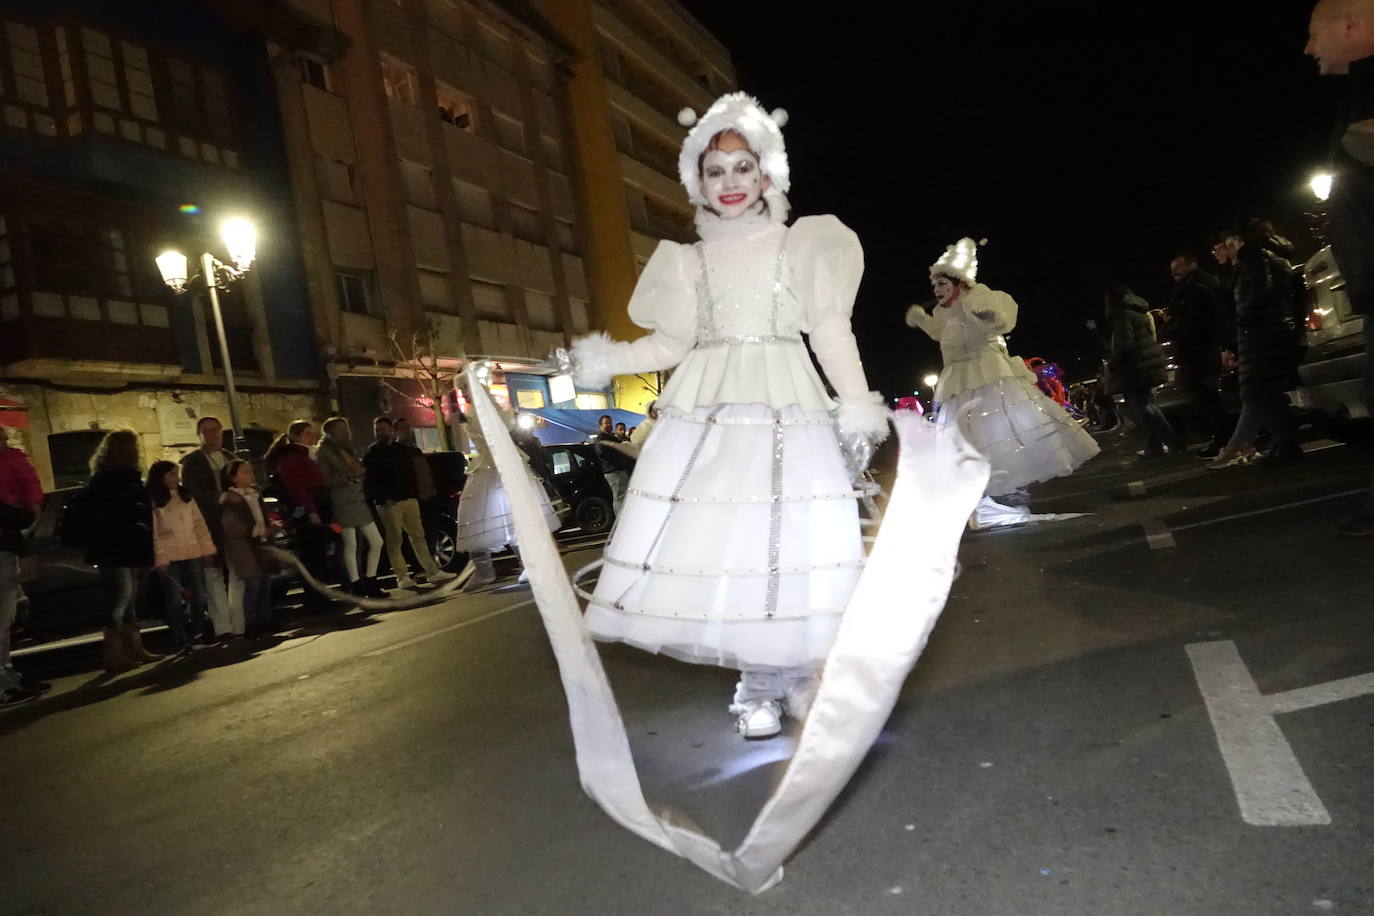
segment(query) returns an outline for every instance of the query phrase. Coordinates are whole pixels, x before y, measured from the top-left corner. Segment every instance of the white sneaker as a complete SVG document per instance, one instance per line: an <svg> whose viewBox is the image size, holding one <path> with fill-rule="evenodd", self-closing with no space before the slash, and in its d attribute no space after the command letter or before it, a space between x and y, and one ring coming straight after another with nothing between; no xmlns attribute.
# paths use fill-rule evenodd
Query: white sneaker
<svg viewBox="0 0 1374 916"><path fill-rule="evenodd" d="M400 589L414 589L419 588L417 584L410 576L397 576L397 587Z"/></svg>
<svg viewBox="0 0 1374 916"><path fill-rule="evenodd" d="M777 701L769 700L753 704L753 709L739 716L736 725L738 733L746 739L759 739L775 737L781 730L781 710Z"/></svg>
<svg viewBox="0 0 1374 916"><path fill-rule="evenodd" d="M445 571L440 571L434 575L428 576L428 581L434 585L439 585L453 580L457 578L457 574Z"/></svg>

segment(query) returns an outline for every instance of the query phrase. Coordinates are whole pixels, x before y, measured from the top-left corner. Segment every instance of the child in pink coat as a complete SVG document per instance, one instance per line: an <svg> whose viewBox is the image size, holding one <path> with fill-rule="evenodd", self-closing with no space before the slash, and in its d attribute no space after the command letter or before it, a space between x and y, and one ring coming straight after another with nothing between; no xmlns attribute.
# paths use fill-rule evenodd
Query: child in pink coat
<svg viewBox="0 0 1374 916"><path fill-rule="evenodd" d="M203 562L216 556L217 551L199 507L180 485L179 467L171 461L157 461L150 470L147 484L152 500L155 568L164 590L164 618L180 649L188 650L204 626L206 618L206 583Z"/></svg>

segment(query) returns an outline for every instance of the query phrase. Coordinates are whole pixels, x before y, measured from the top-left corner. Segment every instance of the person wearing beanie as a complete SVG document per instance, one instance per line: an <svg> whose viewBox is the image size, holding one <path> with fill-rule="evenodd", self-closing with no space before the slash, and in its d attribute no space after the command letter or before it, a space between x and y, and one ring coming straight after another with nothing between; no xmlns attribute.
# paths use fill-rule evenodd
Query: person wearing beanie
<svg viewBox="0 0 1374 916"><path fill-rule="evenodd" d="M1024 361L1010 356L1004 337L1016 325L1018 306L1011 296L978 282L978 244L965 237L949 247L929 270L936 301L931 312L923 305L911 305L906 314L907 325L921 330L939 343L944 365L935 390L936 423L944 426L956 424L968 442L991 463L991 476L987 490L969 522L974 529L1024 523L1033 519L1024 503L1024 488L1033 483L1069 475L1099 451L1099 446L1062 407L1042 393ZM1008 497L1021 505L1007 505L994 497Z"/></svg>

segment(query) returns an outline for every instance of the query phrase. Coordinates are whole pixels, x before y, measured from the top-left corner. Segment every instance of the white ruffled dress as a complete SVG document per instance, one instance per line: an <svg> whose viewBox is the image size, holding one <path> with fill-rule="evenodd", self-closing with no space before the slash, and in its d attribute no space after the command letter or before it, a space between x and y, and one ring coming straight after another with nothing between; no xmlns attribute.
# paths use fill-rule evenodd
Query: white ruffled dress
<svg viewBox="0 0 1374 916"><path fill-rule="evenodd" d="M1069 475L1100 451L1098 444L1061 406L1040 392L1034 375L1022 360L1009 355L1004 337L1016 324L1018 306L1011 296L978 283L947 308L936 307L931 314L916 305L907 312L907 324L920 329L939 342L944 365L935 392L937 424L957 424L968 441L990 462L992 471L987 490L989 497L1007 494L1033 483Z"/></svg>
<svg viewBox="0 0 1374 916"><path fill-rule="evenodd" d="M845 398L868 392L849 321L863 266L858 237L832 216L801 218L790 229L754 215L724 221L704 211L697 220L703 241L695 246L663 241L647 264L628 307L631 319L655 333L630 343L613 344L613 374L676 368L658 400L660 415L642 449L586 618L593 636L688 661L732 667L816 667L824 661L864 561L857 498L836 434L833 400L828 396L801 336L805 334L835 389Z"/></svg>
<svg viewBox="0 0 1374 916"><path fill-rule="evenodd" d="M468 431L477 452L477 460L470 464L458 506L455 549L459 552L492 552L518 543L508 496L491 456L485 438L473 427ZM536 489L541 497L541 507L550 532L555 531L561 526L542 484L536 480ZM522 463L525 473L533 478L532 470Z"/></svg>

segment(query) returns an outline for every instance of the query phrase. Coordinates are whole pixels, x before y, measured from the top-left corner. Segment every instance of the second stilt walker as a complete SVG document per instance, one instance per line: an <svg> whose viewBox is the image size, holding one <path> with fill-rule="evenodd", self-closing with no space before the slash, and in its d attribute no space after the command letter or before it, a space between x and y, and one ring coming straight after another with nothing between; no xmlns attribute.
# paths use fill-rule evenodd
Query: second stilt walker
<svg viewBox="0 0 1374 916"><path fill-rule="evenodd" d="M950 246L929 271L937 305L930 313L921 305L913 305L906 314L907 325L920 329L939 343L944 366L935 391L936 423L957 424L968 442L990 462L992 478L969 524L978 529L1030 521L1024 489L1030 484L1070 474L1100 451L1098 444L1063 408L1038 390L1035 376L1020 359L1010 356L1004 337L1016 325L1018 306L1010 295L977 282L978 246L968 237Z"/></svg>
<svg viewBox="0 0 1374 916"><path fill-rule="evenodd" d="M644 269L628 307L631 320L654 333L626 344L598 335L575 342L571 363L580 386L604 387L613 375L676 368L658 400L659 419L643 447L586 618L592 635L691 662L737 668L742 673L730 709L744 738L777 735L782 714L803 717L865 559L853 476L867 449L887 435L889 416L879 394L869 391L849 322L864 263L857 236L832 216L806 217L786 227L789 170L781 130L786 113L764 111L753 97L737 93L722 97L700 118L685 110L679 120L691 127L679 158L680 177L697 209L698 244L661 243ZM840 400L831 400L812 364L803 333Z"/></svg>

